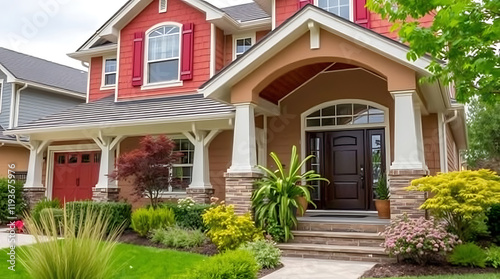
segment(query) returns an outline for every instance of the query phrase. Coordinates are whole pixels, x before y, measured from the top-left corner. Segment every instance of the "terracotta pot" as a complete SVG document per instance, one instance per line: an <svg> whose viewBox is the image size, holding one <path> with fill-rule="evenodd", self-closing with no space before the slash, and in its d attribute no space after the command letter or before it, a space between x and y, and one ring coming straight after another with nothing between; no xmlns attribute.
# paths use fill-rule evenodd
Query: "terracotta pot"
<svg viewBox="0 0 500 279"><path fill-rule="evenodd" d="M389 219L391 218L390 209L390 200L375 200L375 206L378 212L378 217L381 219Z"/></svg>
<svg viewBox="0 0 500 279"><path fill-rule="evenodd" d="M301 205L304 210L303 214L302 211L300 208L297 208L297 212L296 213L297 217L302 217L304 216L308 206L308 202L307 201L304 197L300 196L296 198L296 202L297 201L299 205Z"/></svg>

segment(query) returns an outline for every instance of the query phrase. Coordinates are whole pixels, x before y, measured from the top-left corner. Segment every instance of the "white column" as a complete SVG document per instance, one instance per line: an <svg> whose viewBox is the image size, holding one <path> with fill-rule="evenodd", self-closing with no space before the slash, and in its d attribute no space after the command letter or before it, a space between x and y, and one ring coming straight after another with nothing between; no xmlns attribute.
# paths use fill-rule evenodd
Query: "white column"
<svg viewBox="0 0 500 279"><path fill-rule="evenodd" d="M30 141L30 152L26 182L24 186L26 188L40 188L44 187L42 181L43 159L43 154L46 148L49 143L48 141Z"/></svg>
<svg viewBox="0 0 500 279"><path fill-rule="evenodd" d="M194 129L193 133L188 132L184 132L184 134L191 142L195 146L194 152L193 167L192 180L189 188L207 189L212 188L210 181L209 154L208 148L211 141L219 132L219 130L214 130L209 133L202 131Z"/></svg>
<svg viewBox="0 0 500 279"><path fill-rule="evenodd" d="M255 118L254 105L249 103L244 104L235 104L236 109L234 135L233 140L232 163L231 167L228 169L228 173L249 173L260 172L256 166L257 164L257 160Z"/></svg>
<svg viewBox="0 0 500 279"><path fill-rule="evenodd" d="M403 170L407 169L416 170L427 170L424 159L424 153L422 133L421 115L418 101L417 93L413 90L408 91L395 91L391 93L395 101L395 110L394 157L395 155L394 161L391 166L391 169L396 170Z"/></svg>
<svg viewBox="0 0 500 279"><path fill-rule="evenodd" d="M114 138L110 137L102 137L94 138L94 140L101 149L101 157L98 182L95 187L99 189L118 188L116 181L111 181L108 176L110 174L115 170L115 153L116 147L123 138L122 136Z"/></svg>

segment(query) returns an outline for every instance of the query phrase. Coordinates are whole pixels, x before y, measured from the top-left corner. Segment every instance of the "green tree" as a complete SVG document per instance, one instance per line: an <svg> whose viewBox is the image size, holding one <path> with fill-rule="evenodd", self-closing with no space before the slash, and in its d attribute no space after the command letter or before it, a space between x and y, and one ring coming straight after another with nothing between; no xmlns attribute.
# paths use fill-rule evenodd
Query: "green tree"
<svg viewBox="0 0 500 279"><path fill-rule="evenodd" d="M481 168L486 168L494 170L500 173L500 112L500 103L491 104L487 104L477 100L474 100L469 103L468 110L468 117L467 121L469 141L469 148L466 154L467 162L470 167L478 169Z"/></svg>
<svg viewBox="0 0 500 279"><path fill-rule="evenodd" d="M464 103L468 101L475 95L479 95L481 100L492 103L500 100L500 61L498 47L500 40L500 1L496 0L369 0L367 6L372 10L393 23L393 30L399 30L399 35L403 42L409 44L410 50L407 56L408 60L415 60L429 53L435 59L427 68L433 75L429 80L441 80L447 84L454 83L456 88L456 96L458 101ZM427 15L434 15L434 20L431 26L424 26L417 21Z"/></svg>

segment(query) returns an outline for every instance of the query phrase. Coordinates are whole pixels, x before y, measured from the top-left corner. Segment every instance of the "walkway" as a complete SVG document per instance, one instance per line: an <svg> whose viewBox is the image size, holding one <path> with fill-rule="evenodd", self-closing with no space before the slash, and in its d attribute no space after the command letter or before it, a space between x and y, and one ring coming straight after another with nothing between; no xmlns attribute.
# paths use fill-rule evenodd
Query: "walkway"
<svg viewBox="0 0 500 279"><path fill-rule="evenodd" d="M299 279L308 279L312 278L317 279L328 278L357 279L366 271L373 267L376 263L358 262L337 261L329 260L324 260L304 258L291 258L282 258L283 268L267 276L263 277L263 279L286 279L290 278Z"/></svg>

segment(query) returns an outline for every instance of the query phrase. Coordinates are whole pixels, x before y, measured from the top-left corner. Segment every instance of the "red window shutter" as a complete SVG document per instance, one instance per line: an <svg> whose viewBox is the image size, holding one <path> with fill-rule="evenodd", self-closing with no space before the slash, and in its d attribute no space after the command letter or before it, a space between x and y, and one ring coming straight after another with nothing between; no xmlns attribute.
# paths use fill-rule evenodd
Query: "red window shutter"
<svg viewBox="0 0 500 279"><path fill-rule="evenodd" d="M314 0L298 0L298 9L300 9L304 7L308 4L314 4Z"/></svg>
<svg viewBox="0 0 500 279"><path fill-rule="evenodd" d="M135 87L143 85L143 76L144 68L143 70L144 65L143 61L144 55L144 33L138 32L134 34L133 57L133 68L132 72L133 74L132 81L132 85Z"/></svg>
<svg viewBox="0 0 500 279"><path fill-rule="evenodd" d="M193 77L193 68L194 46L194 23L183 24L182 41L181 66L180 80L191 80Z"/></svg>
<svg viewBox="0 0 500 279"><path fill-rule="evenodd" d="M369 24L370 22L370 11L365 7L366 3L366 0L354 0L354 22L357 24L362 26L366 28L370 28Z"/></svg>

